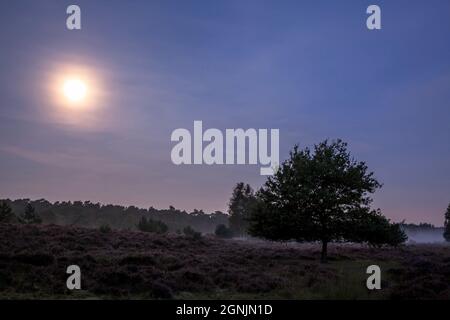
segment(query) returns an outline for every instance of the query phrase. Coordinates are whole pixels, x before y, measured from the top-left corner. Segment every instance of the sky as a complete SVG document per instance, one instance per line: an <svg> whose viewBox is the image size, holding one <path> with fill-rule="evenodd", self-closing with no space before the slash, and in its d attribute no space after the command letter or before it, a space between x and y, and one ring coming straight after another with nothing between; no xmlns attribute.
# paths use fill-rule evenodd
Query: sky
<svg viewBox="0 0 450 320"><path fill-rule="evenodd" d="M280 158L284 161L293 145L310 146L325 139L343 138L356 159L366 162L383 186L374 196L374 205L393 221L426 222L441 225L450 197L450 2L445 0L347 1L137 1L45 1L2 1L0 7L0 198L45 198L51 201L76 200L160 208L171 206L182 209L226 210L233 186L241 180L258 189L265 181L256 165L198 166L176 166L171 161L171 132L179 127L193 130L193 120L202 120L204 128L272 128L280 130ZM90 105L74 110L63 105L54 85L68 70L76 70L86 75L92 83ZM382 30L369 31L366 26L366 9L372 3L381 7ZM81 7L82 30L66 29L66 7L75 3Z"/></svg>

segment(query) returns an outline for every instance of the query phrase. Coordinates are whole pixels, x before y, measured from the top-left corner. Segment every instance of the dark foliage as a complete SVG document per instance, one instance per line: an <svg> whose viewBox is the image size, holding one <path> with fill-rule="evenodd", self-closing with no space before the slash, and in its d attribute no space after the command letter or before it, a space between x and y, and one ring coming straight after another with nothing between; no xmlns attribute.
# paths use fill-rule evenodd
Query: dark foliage
<svg viewBox="0 0 450 320"><path fill-rule="evenodd" d="M99 231L103 233L110 233L112 231L111 227L107 224L100 226Z"/></svg>
<svg viewBox="0 0 450 320"><path fill-rule="evenodd" d="M36 212L34 207L29 203L28 203L25 208L25 210L23 214L19 217L19 222L23 224L38 224L42 222L42 220L38 214Z"/></svg>
<svg viewBox="0 0 450 320"><path fill-rule="evenodd" d="M161 234L167 233L168 229L167 225L160 221L156 221L150 218L148 219L144 217L142 217L137 226L138 230L145 232L149 232Z"/></svg>
<svg viewBox="0 0 450 320"><path fill-rule="evenodd" d="M248 218L256 203L256 198L253 189L247 184L240 182L235 187L233 190L232 196L229 202L229 207L228 212L230 216L229 221L230 228L234 235L238 236L242 236L246 235L248 227Z"/></svg>
<svg viewBox="0 0 450 320"><path fill-rule="evenodd" d="M432 224L428 223L421 223L417 224L411 223L401 223L402 228L407 228L413 230L415 229L420 230L424 230L428 229L432 230L437 228Z"/></svg>
<svg viewBox="0 0 450 320"><path fill-rule="evenodd" d="M215 235L220 238L231 238L233 237L233 233L232 230L225 225L223 224L219 224L221 225L218 225L215 231Z"/></svg>
<svg viewBox="0 0 450 320"><path fill-rule="evenodd" d="M195 240L198 240L202 238L202 234L199 232L195 231L192 227L188 226L183 229L183 234L186 236L191 238Z"/></svg>
<svg viewBox="0 0 450 320"><path fill-rule="evenodd" d="M6 201L0 201L0 223L10 223L14 221L15 217L14 213L13 213L11 208L9 205Z"/></svg>
<svg viewBox="0 0 450 320"><path fill-rule="evenodd" d="M176 209L172 206L168 209L163 209L159 210L152 207L145 209L138 208L134 206L126 207L115 205L103 205L99 203L93 203L89 201L59 202L51 203L45 199L35 200L23 199L13 200L5 199L4 202L10 206L13 212L17 214L23 212L28 204L32 206L42 219L42 223L47 224L67 225L94 228L99 228L103 225L108 225L113 229L136 229L140 219L143 216L156 220L161 221L167 225L170 231L174 232L180 230L189 225L204 233L214 233L216 226L220 224L226 224L228 221L228 215L219 211L212 213L206 213L201 210L194 210L189 213L185 211Z"/></svg>
<svg viewBox="0 0 450 320"><path fill-rule="evenodd" d="M368 210L366 212L362 211L358 214L361 214L343 226L346 236L346 240L359 243L365 242L370 245L378 247L384 245L397 246L403 243L408 239L402 228L401 224L396 223L392 223L382 215L380 211Z"/></svg>
<svg viewBox="0 0 450 320"><path fill-rule="evenodd" d="M444 238L448 241L450 242L450 204L449 204L446 211L445 216L444 229L445 227L444 234Z"/></svg>
<svg viewBox="0 0 450 320"><path fill-rule="evenodd" d="M322 261L326 260L328 243L334 241L346 241L367 242L374 245L388 244L396 245L404 241L405 237L398 225L393 225L377 211L372 211L369 206L372 201L369 195L381 186L368 169L365 163L355 161L347 150L347 144L338 139L330 143L325 141L315 146L313 152L308 148L301 150L296 146L290 154L290 158L283 163L275 175L269 179L257 194L258 202L250 218L250 235L273 240L320 241L322 245Z"/></svg>

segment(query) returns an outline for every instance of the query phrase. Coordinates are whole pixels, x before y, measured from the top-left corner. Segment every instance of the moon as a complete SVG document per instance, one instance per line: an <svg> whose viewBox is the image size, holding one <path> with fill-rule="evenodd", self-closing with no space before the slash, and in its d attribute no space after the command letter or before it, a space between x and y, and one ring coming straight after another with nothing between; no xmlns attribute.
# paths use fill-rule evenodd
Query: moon
<svg viewBox="0 0 450 320"><path fill-rule="evenodd" d="M63 87L63 93L65 97L69 102L76 103L83 101L86 97L87 93L87 88L86 84L83 80L74 78L75 79L68 79L64 82Z"/></svg>
<svg viewBox="0 0 450 320"><path fill-rule="evenodd" d="M104 118L104 114L107 104L108 94L105 90L103 79L103 73L101 68L91 65L78 65L71 63L61 63L53 62L46 70L46 81L42 81L42 88L46 90L42 97L48 98L48 103L42 106L47 109L47 116L51 117L53 122L57 124L69 125L71 128L84 129L95 129L100 128L103 124Z"/></svg>

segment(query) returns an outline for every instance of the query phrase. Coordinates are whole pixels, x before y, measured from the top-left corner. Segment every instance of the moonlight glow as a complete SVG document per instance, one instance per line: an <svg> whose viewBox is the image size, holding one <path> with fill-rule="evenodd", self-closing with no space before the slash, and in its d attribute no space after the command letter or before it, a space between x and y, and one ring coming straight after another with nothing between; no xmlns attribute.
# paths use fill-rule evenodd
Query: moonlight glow
<svg viewBox="0 0 450 320"><path fill-rule="evenodd" d="M71 102L79 102L85 99L87 92L87 88L85 83L79 79L69 79L71 80L66 80L64 83L63 90L65 97Z"/></svg>
<svg viewBox="0 0 450 320"><path fill-rule="evenodd" d="M69 125L73 128L83 129L88 128L99 128L104 118L103 112L107 95L104 90L101 70L98 69L91 65L78 65L70 63L54 63L48 66L47 70L45 85L46 97L48 97L48 115L51 116L54 122L60 124Z"/></svg>

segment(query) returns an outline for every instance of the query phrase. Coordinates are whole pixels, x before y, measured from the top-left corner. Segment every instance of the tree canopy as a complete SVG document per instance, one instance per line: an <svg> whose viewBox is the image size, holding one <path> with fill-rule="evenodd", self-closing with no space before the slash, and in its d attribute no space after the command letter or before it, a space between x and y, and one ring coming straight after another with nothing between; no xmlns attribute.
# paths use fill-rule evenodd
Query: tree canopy
<svg viewBox="0 0 450 320"><path fill-rule="evenodd" d="M217 226L215 231L215 235L220 238L231 238L233 237L233 233L232 230L225 225L223 224L221 224Z"/></svg>
<svg viewBox="0 0 450 320"><path fill-rule="evenodd" d="M141 218L137 226L138 230L145 232L148 232L162 234L167 233L168 229L168 226L164 223L160 221L151 219L152 218L141 217Z"/></svg>
<svg viewBox="0 0 450 320"><path fill-rule="evenodd" d="M449 204L446 211L445 215L445 219L444 226L445 227L444 234L444 238L448 241L450 242L450 204Z"/></svg>
<svg viewBox="0 0 450 320"><path fill-rule="evenodd" d="M257 203L249 219L250 223L249 230L251 235L273 240L318 241L322 243L322 261L326 261L328 243L334 241L366 242L373 245L380 245L385 244L396 245L405 241L406 237L399 225L390 223L381 213L370 208L373 199L369 196L382 186L374 177L365 163L356 161L347 150L347 144L340 140L330 142L326 140L314 146L313 151L308 148L301 150L297 146L290 152L290 156L280 167L274 176L268 178L263 187L257 192Z"/></svg>
<svg viewBox="0 0 450 320"><path fill-rule="evenodd" d="M38 214L36 212L34 207L29 203L28 203L23 214L19 217L19 221L24 224L38 224L42 222L42 220Z"/></svg>
<svg viewBox="0 0 450 320"><path fill-rule="evenodd" d="M8 223L12 222L15 218L15 216L12 210L12 209L6 201L0 201L0 223Z"/></svg>
<svg viewBox="0 0 450 320"><path fill-rule="evenodd" d="M218 224L228 224L228 214L218 211L209 213L195 209L191 212L174 208L173 206L167 209L143 208L139 208L135 206L124 206L108 204L95 203L88 201L59 201L52 203L44 199L35 200L25 199L9 200L11 199L0 199L0 201L4 201L12 210L17 215L24 212L27 205L32 205L44 224L49 224L68 225L89 228L99 228L104 225L108 225L112 229L136 230L142 216L161 221L167 225L170 231L182 230L184 227L189 225L204 233L214 233L215 229ZM15 216L13 222L18 222Z"/></svg>
<svg viewBox="0 0 450 320"><path fill-rule="evenodd" d="M248 227L248 219L253 208L256 202L256 198L253 190L249 184L244 184L242 181L235 186L231 198L229 202L229 207L228 212L230 216L229 221L230 228L233 234L238 236L242 236L246 234Z"/></svg>

